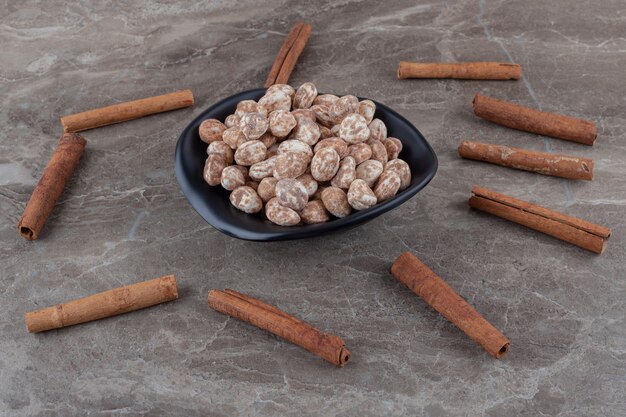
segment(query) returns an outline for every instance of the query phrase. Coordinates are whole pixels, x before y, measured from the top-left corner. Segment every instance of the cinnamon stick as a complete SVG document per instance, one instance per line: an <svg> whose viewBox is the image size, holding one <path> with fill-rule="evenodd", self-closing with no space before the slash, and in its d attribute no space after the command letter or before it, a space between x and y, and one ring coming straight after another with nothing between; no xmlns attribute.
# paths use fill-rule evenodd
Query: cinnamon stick
<svg viewBox="0 0 626 417"><path fill-rule="evenodd" d="M281 69L287 55L289 51L292 47L298 37L301 30L305 23L300 21L294 24L291 29L283 43L273 63L265 83L265 89L272 85L276 83L276 79Z"/></svg>
<svg viewBox="0 0 626 417"><path fill-rule="evenodd" d="M417 78L434 78L438 79L442 78L459 79L484 80L517 80L521 78L521 65L517 64L496 62L477 62L455 63L419 63L400 61L397 72L398 79Z"/></svg>
<svg viewBox="0 0 626 417"><path fill-rule="evenodd" d="M47 165L40 180L35 188L18 224L18 231L20 235L29 240L37 239L46 221L63 191L83 152L87 141L77 134L67 133L61 136L60 140Z"/></svg>
<svg viewBox="0 0 626 417"><path fill-rule="evenodd" d="M285 339L315 354L340 367L344 366L349 359L350 353L346 348L342 339L337 336L325 333L273 306L251 297L229 289L222 290L211 290L208 294L208 303L210 307L220 312L236 318L268 331Z"/></svg>
<svg viewBox="0 0 626 417"><path fill-rule="evenodd" d="M533 151L512 147L468 141L462 141L458 148L459 155L464 158L482 161L521 170L536 172L541 174L571 179L592 180L593 176L594 161L590 159L564 155Z"/></svg>
<svg viewBox="0 0 626 417"><path fill-rule="evenodd" d="M312 29L311 25L301 22L297 22L292 28L280 49L268 75L265 84L266 88L274 84L285 84L287 83L299 57L303 50L311 34Z"/></svg>
<svg viewBox="0 0 626 417"><path fill-rule="evenodd" d="M575 142L591 146L595 142L597 135L596 124L590 121L528 108L479 94L476 94L473 101L474 112L477 116L495 123L515 129Z"/></svg>
<svg viewBox="0 0 626 417"><path fill-rule="evenodd" d="M461 297L441 278L409 252L405 252L398 257L391 267L391 273L410 289L482 347L495 358L501 358L509 350L510 342L506 337L487 321L471 306Z"/></svg>
<svg viewBox="0 0 626 417"><path fill-rule="evenodd" d="M149 115L178 109L190 106L194 104L194 99L191 90L184 90L176 92L152 97L131 101L61 117L61 122L65 132L77 132L135 119Z"/></svg>
<svg viewBox="0 0 626 417"><path fill-rule="evenodd" d="M476 186L472 190L472 195L469 200L469 205L473 208L483 211L528 227L598 254L602 254L605 249L607 240L611 233L610 229L536 205L481 187Z"/></svg>
<svg viewBox="0 0 626 417"><path fill-rule="evenodd" d="M26 313L25 318L27 330L32 333L50 330L87 322L137 310L165 302L177 299L178 293L175 275L168 275L159 278L117 288L65 303L35 311Z"/></svg>

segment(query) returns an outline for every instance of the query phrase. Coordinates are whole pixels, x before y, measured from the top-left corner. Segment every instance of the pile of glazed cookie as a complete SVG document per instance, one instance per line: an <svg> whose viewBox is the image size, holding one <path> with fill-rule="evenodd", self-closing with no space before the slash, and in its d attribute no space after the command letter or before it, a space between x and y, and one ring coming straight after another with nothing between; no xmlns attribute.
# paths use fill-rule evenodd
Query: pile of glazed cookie
<svg viewBox="0 0 626 417"><path fill-rule="evenodd" d="M220 185L231 192L229 201L239 210L252 214L263 210L268 220L282 226L322 223L331 219L331 215L340 218L347 217L354 210L364 210L390 198L410 185L411 175L409 165L398 157L403 147L399 139L387 136L387 128L381 120L374 118L376 107L371 100L360 101L353 94L340 97L330 94L318 95L315 84L305 82L297 90L286 84L273 84L258 101L245 100L238 103L235 113L230 115L222 122L215 119L204 120L199 128L199 137L209 145L203 178L211 186Z"/></svg>

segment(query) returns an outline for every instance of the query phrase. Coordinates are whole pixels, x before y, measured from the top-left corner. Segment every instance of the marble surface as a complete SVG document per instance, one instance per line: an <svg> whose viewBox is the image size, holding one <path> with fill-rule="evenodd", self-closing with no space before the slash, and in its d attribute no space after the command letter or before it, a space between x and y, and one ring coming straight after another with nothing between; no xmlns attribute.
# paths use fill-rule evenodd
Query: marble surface
<svg viewBox="0 0 626 417"><path fill-rule="evenodd" d="M626 185L626 18L623 1L439 1L225 2L36 2L0 1L0 306L0 416L155 416L316 415L339 416L494 416L511 415L626 416L626 285L624 276ZM297 18L311 22L315 31L292 78L293 85L312 80L325 92L352 93L385 102L412 121L430 141L440 159L439 173L429 186L402 207L350 232L298 242L263 244L234 240L212 229L191 208L176 185L172 156L179 132L195 115L220 98L261 85L286 32ZM191 87L197 99L196 107L86 132L88 144L82 160L38 241L28 242L17 236L17 221L60 135L59 116L82 110ZM127 315L37 335L25 332L24 312L169 273L179 277L180 300ZM354 355L343 370L264 332L210 310L205 303L208 289L230 287L260 298L344 338ZM406 249L416 254L512 340L510 354L496 361L387 273L392 260ZM466 199L475 183L610 227L614 231L606 252L600 256L468 208ZM600 135L592 148L511 130L474 118L470 103L475 92L597 121ZM597 162L594 182L567 181L459 159L455 147L463 138L589 157ZM394 79L399 60L444 61L511 61L523 64L524 78L517 82L490 82Z"/></svg>

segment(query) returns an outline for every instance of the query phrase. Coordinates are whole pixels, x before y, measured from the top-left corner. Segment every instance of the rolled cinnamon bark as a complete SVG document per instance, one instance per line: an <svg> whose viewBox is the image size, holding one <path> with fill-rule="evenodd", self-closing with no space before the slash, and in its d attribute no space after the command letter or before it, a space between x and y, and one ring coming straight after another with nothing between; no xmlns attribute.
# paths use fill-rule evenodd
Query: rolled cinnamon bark
<svg viewBox="0 0 626 417"><path fill-rule="evenodd" d="M468 141L462 141L458 148L459 155L464 158L487 162L516 169L534 172L547 175L571 179L593 180L594 161L590 159L564 155L533 151L512 147Z"/></svg>
<svg viewBox="0 0 626 417"><path fill-rule="evenodd" d="M265 83L266 88L274 84L287 84L291 73L311 34L312 29L311 25L301 22L297 22L293 26L281 47L277 55L271 68Z"/></svg>
<svg viewBox="0 0 626 417"><path fill-rule="evenodd" d="M290 76L294 69L299 57L302 53L310 37L312 30L312 26L308 24L304 24L296 40L287 55L279 73L276 79L276 84L284 84L288 83Z"/></svg>
<svg viewBox="0 0 626 417"><path fill-rule="evenodd" d="M521 78L521 65L517 64L494 62L477 62L455 63L418 63L402 61L399 64L397 74L398 79L417 78L442 78L461 79L484 80L517 80Z"/></svg>
<svg viewBox="0 0 626 417"><path fill-rule="evenodd" d="M528 108L479 94L476 94L473 101L473 107L475 115L495 123L515 129L552 137L575 142L591 146L595 142L597 135L596 124L590 121Z"/></svg>
<svg viewBox="0 0 626 417"><path fill-rule="evenodd" d="M32 333L41 332L87 322L137 310L165 302L177 299L178 293L175 275L168 275L162 277L110 290L72 301L43 309L26 313L25 318L27 330Z"/></svg>
<svg viewBox="0 0 626 417"><path fill-rule="evenodd" d="M300 21L294 24L291 29L284 41L274 61L267 78L264 86L267 88L276 83L276 79L281 69L287 55L289 51L293 46L301 31L305 23Z"/></svg>
<svg viewBox="0 0 626 417"><path fill-rule="evenodd" d="M61 122L65 132L77 132L135 119L149 115L178 109L190 106L194 104L194 99L191 90L183 90L177 92L131 101L61 117Z"/></svg>
<svg viewBox="0 0 626 417"><path fill-rule="evenodd" d="M268 331L289 341L315 354L340 367L345 365L349 359L350 353L346 348L342 339L337 336L325 333L275 307L253 298L229 289L223 291L211 290L208 294L208 303L210 307L220 312L236 318Z"/></svg>
<svg viewBox="0 0 626 417"><path fill-rule="evenodd" d="M485 319L444 281L425 265L409 252L405 252L398 257L391 267L391 273L399 280L436 310L464 332L468 336L482 347L495 358L501 358L509 349L510 341Z"/></svg>
<svg viewBox="0 0 626 417"><path fill-rule="evenodd" d="M468 203L471 207L528 227L598 254L602 254L605 249L607 240L611 233L610 229L536 205L481 187L474 187Z"/></svg>
<svg viewBox="0 0 626 417"><path fill-rule="evenodd" d="M62 135L56 148L49 161L40 180L35 188L18 224L18 231L20 235L29 240L37 239L46 221L63 191L85 148L86 140L77 134L66 133Z"/></svg>

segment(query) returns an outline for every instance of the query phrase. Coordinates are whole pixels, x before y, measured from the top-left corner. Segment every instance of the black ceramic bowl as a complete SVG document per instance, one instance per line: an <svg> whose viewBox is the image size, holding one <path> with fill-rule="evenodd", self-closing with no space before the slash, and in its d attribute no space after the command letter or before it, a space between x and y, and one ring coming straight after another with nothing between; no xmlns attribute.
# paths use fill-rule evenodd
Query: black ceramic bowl
<svg viewBox="0 0 626 417"><path fill-rule="evenodd" d="M256 241L273 241L297 239L311 237L360 225L404 203L427 185L434 176L438 166L436 155L421 133L405 118L386 106L376 102L376 110L375 117L380 119L386 124L389 136L396 137L402 141L403 147L400 157L409 164L412 174L411 185L392 198L363 211L354 212L345 218L332 220L321 224L286 227L273 224L260 213L252 215L240 211L231 205L228 191L219 186L210 186L203 180L203 170L207 156L207 144L199 139L198 128L203 120L211 118L223 120L235 111L238 102L248 99L257 100L265 93L265 89L254 89L231 96L210 107L193 120L183 131L177 144L175 158L175 167L177 179L183 192L195 210L211 225L227 235L242 239Z"/></svg>

